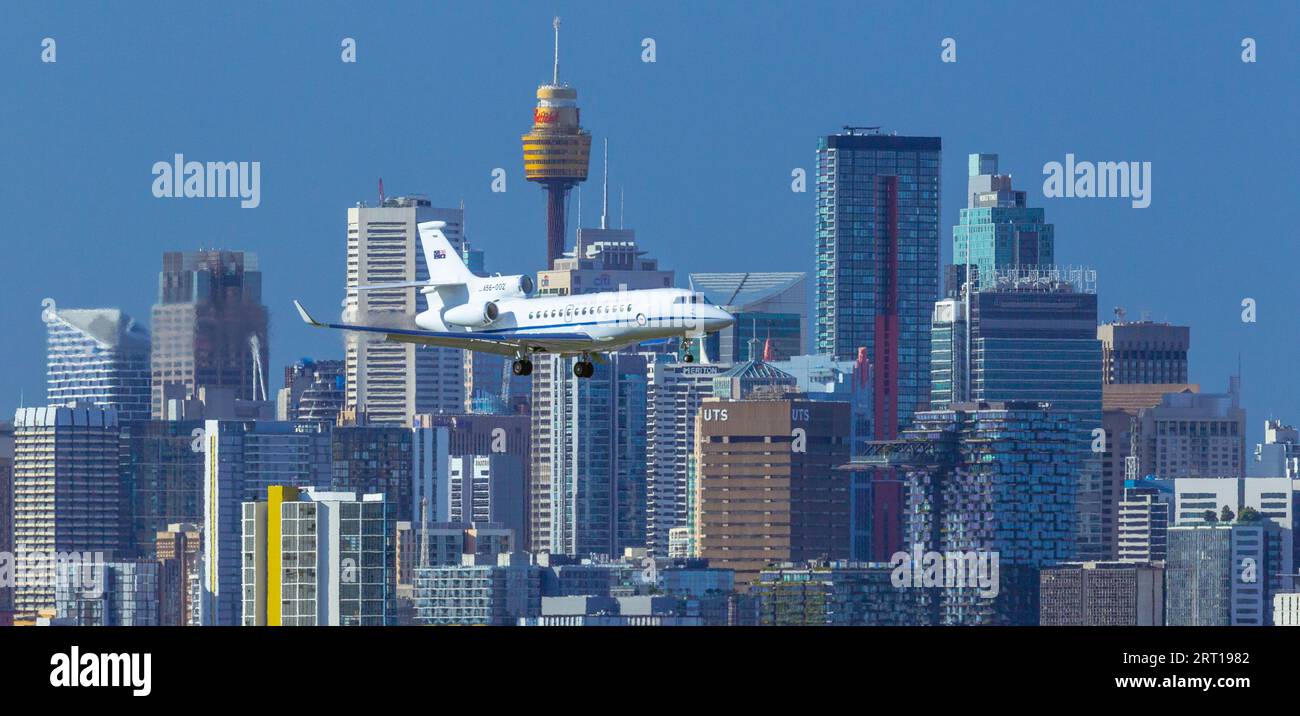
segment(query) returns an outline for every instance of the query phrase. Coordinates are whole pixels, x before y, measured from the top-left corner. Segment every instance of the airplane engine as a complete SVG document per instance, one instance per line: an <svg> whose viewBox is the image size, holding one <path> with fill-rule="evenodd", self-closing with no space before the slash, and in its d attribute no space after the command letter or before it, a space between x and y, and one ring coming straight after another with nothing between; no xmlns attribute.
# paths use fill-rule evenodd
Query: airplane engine
<svg viewBox="0 0 1300 716"><path fill-rule="evenodd" d="M443 320L448 324L471 328L487 326L496 320L499 315L499 309L496 303L491 301L480 303L467 303L447 309L442 316Z"/></svg>

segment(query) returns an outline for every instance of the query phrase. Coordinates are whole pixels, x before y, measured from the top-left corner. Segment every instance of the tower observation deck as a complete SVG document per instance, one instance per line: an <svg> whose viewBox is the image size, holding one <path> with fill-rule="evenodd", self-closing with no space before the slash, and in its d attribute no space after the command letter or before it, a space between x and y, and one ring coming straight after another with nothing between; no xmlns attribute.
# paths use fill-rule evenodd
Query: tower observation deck
<svg viewBox="0 0 1300 716"><path fill-rule="evenodd" d="M559 82L558 38L559 18L555 18L553 25L555 32L555 54L552 82L538 87L531 131L522 136L525 179L541 185L547 192L547 270L553 268L555 259L563 257L566 232L566 200L569 190L578 183L587 180L591 141L591 134L580 127L580 111L577 105L577 93L575 89Z"/></svg>

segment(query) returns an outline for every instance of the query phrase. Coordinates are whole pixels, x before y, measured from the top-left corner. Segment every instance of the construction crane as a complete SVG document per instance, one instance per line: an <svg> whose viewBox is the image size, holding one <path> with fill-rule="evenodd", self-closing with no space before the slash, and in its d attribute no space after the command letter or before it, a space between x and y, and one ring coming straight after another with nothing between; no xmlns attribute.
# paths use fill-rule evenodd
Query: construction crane
<svg viewBox="0 0 1300 716"><path fill-rule="evenodd" d="M258 393L260 388L261 396L261 400L267 400L267 390L264 383L265 379L260 352L260 339L255 333L249 336L249 345L252 356L253 400L258 400Z"/></svg>

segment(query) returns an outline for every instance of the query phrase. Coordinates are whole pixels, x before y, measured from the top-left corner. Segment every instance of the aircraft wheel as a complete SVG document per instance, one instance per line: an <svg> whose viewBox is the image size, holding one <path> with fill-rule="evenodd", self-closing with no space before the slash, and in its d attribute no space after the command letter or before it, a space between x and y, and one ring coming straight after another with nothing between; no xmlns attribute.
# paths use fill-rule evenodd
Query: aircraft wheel
<svg viewBox="0 0 1300 716"><path fill-rule="evenodd" d="M527 360L517 360L513 362L512 369L513 374L519 376L527 376L532 373L533 365L531 361Z"/></svg>

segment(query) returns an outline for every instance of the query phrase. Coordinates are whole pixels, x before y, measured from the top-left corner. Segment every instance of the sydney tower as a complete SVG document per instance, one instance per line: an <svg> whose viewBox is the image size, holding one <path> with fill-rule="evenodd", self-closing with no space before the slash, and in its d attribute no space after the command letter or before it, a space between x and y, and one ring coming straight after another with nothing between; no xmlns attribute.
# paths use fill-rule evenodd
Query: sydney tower
<svg viewBox="0 0 1300 716"><path fill-rule="evenodd" d="M587 180L591 140L590 134L581 128L576 89L560 83L558 75L558 39L559 17L553 23L555 34L555 56L552 82L538 87L532 130L522 137L525 176L527 180L540 183L547 193L547 269L554 268L554 261L564 254L566 230L566 199L570 189L577 183Z"/></svg>

